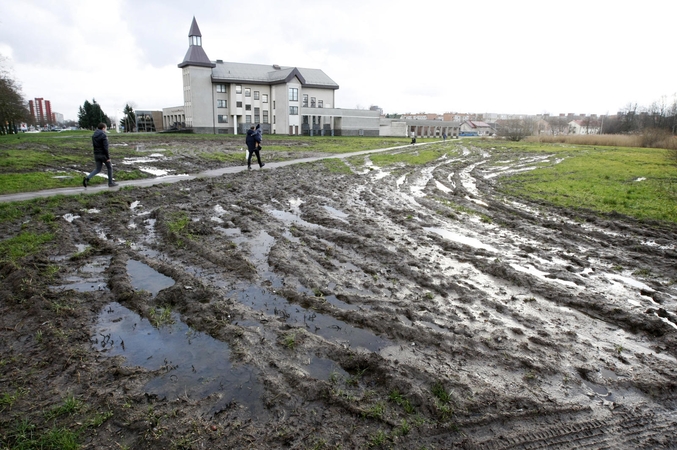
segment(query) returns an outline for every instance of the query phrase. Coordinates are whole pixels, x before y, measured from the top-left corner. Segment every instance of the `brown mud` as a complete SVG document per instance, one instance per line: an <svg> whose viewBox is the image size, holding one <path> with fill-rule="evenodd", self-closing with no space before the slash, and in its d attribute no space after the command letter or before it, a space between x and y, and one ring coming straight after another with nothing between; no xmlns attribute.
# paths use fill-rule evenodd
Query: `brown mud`
<svg viewBox="0 0 677 450"><path fill-rule="evenodd" d="M82 448L197 448L404 448L677 448L677 227L670 224L641 222L624 216L565 210L506 195L500 188L507 174L558 161L446 142L440 158L424 166L375 167L367 156L348 159L351 174L336 174L319 162L112 192L31 203L21 218L3 224L2 240L27 231L54 231L57 239L38 256L0 267L0 395L16 399L0 404L0 434L7 449L17 442L17 423L27 419L41 431L57 425L77 430ZM71 396L82 403L75 413L45 420L45 414ZM40 219L47 210L57 218L52 224ZM92 417L103 417L102 423L87 422Z"/></svg>

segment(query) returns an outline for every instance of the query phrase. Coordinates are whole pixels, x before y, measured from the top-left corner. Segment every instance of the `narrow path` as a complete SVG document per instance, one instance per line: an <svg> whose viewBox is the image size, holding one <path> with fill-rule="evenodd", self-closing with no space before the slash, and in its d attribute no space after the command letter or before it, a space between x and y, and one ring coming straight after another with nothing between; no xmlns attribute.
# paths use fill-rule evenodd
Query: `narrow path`
<svg viewBox="0 0 677 450"><path fill-rule="evenodd" d="M246 170L246 165L240 165L204 171L197 174L189 175L179 175L167 176L145 179L122 181L118 181L119 187L132 186L138 186L142 187L151 186L158 184L174 183L185 180L190 180L198 178L208 178L217 177L226 174L231 174L240 172ZM111 189L104 185L91 186L87 188L77 187L61 188L11 194L0 195L0 203L29 200L37 198L42 198L60 195L94 194ZM416 144L409 144L400 146L341 154L334 154L325 156L266 163L266 170L294 164L313 162L324 159L337 158L343 158L400 149L405 148L425 146L445 141L436 141Z"/></svg>

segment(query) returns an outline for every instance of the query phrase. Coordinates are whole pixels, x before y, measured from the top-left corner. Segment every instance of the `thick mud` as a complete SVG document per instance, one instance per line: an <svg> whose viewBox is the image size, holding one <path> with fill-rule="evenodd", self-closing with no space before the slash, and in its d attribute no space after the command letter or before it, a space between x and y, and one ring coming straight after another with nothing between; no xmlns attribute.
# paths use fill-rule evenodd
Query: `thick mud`
<svg viewBox="0 0 677 450"><path fill-rule="evenodd" d="M81 416L105 414L103 423L79 429L83 448L111 449L128 448L405 448L677 448L677 226L637 221L624 216L565 210L506 195L501 187L511 173L558 162L554 157L535 158L499 147L489 150L451 142L436 144L441 157L425 166L397 165L383 169L371 164L369 155L345 159L352 173L336 174L317 162L64 199L53 205L46 199L3 228L3 240L47 225L39 220L49 207L57 219L52 225L58 243L20 265L5 264L2 268L0 393L17 393L17 401L4 404L0 425L5 443L11 445L18 420L37 421L69 395L83 401ZM172 170L167 158L162 168Z"/></svg>

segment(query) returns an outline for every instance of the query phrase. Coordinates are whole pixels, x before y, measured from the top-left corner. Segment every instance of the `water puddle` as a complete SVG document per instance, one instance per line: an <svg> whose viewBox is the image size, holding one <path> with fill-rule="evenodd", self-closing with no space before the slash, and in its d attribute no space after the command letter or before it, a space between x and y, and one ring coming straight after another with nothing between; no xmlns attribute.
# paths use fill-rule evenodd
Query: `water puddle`
<svg viewBox="0 0 677 450"><path fill-rule="evenodd" d="M307 366L303 369L312 377L319 380L328 380L332 378L339 379L349 379L351 375L332 360L318 357L314 357Z"/></svg>
<svg viewBox="0 0 677 450"><path fill-rule="evenodd" d="M154 298L163 289L173 286L175 282L173 279L162 274L153 269L149 266L141 262L130 259L127 263L127 271L130 276L132 287L136 290L142 290L150 292Z"/></svg>
<svg viewBox="0 0 677 450"><path fill-rule="evenodd" d="M241 303L254 309L282 319L288 324L297 325L303 325L308 331L316 334L330 341L342 343L350 347L364 348L377 353L383 348L391 344L388 341L375 335L371 332L351 325L335 318L306 309L298 305L291 304L284 298L259 287L251 285L228 293L229 297L235 296Z"/></svg>
<svg viewBox="0 0 677 450"><path fill-rule="evenodd" d="M350 223L345 219L349 217L349 214L347 214L339 210L327 205L322 206L332 217L342 221L346 223Z"/></svg>
<svg viewBox="0 0 677 450"><path fill-rule="evenodd" d="M466 236L461 235L450 231L439 228L431 227L424 227L424 230L435 233L441 236L446 239L461 243L470 246L474 248L478 248L486 250L493 252L499 252L496 248L484 243L477 239Z"/></svg>
<svg viewBox="0 0 677 450"><path fill-rule="evenodd" d="M289 212L271 209L267 212L277 219L283 222L287 225L299 225L304 226L310 228L320 228L322 226L308 222L302 219L296 214Z"/></svg>
<svg viewBox="0 0 677 450"><path fill-rule="evenodd" d="M150 380L143 388L149 393L164 397L171 401L180 398L200 399L213 395L216 400L209 412L213 414L226 408L233 402L246 406L254 415L263 412L263 405L260 399L264 387L257 381L258 372L255 368L244 365L235 365L230 362L230 350L228 344L214 339L209 335L193 330L180 320L178 314L173 313L174 324L156 328L146 319L117 303L111 303L104 308L98 317L91 340L97 350L109 356L125 356L127 366L140 366L146 369L161 372L158 376Z"/></svg>
<svg viewBox="0 0 677 450"><path fill-rule="evenodd" d="M61 291L66 290L74 290L78 292L109 291L103 273L108 266L110 261L110 256L102 256L94 259L94 261L82 267L73 275L66 278L68 284L50 287L53 289Z"/></svg>

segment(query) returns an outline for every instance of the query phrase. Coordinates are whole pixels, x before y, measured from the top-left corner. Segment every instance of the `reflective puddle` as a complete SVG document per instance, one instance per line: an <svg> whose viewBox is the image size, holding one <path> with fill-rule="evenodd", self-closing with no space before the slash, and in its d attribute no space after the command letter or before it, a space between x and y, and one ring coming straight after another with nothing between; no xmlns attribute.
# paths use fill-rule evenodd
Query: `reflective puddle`
<svg viewBox="0 0 677 450"><path fill-rule="evenodd" d="M149 321L123 306L115 302L106 306L99 315L91 341L97 350L109 356L122 355L126 360L127 366L139 366L154 371L160 371L159 375L148 382L144 388L146 392L173 400L180 397L203 398L215 394L216 401L210 410L212 414L225 409L233 402L246 406L252 414L263 412L263 405L260 399L263 389L258 380L258 369L245 365L233 365L230 360L230 350L228 344L214 339L206 334L193 330L181 321L178 314L173 313L172 317L175 323L156 328Z"/></svg>
<svg viewBox="0 0 677 450"><path fill-rule="evenodd" d="M366 330L358 328L329 316L312 311L295 304L291 304L284 298L256 286L249 286L228 293L228 296L234 296L242 303L254 309L282 318L287 324L302 325L309 331L316 334L328 340L341 343L351 347L364 348L378 353L383 347L390 346L390 342Z"/></svg>
<svg viewBox="0 0 677 450"><path fill-rule="evenodd" d="M173 279L162 274L153 269L149 266L141 262L129 259L127 263L127 271L130 276L132 287L136 290L142 290L150 292L154 298L161 289L164 289L172 286L176 283Z"/></svg>

